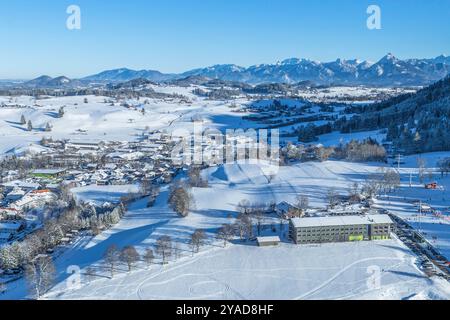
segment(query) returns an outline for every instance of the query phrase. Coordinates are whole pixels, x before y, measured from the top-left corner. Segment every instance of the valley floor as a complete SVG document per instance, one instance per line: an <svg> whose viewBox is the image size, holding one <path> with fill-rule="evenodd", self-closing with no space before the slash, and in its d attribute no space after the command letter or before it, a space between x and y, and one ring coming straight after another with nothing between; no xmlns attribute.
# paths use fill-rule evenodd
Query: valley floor
<svg viewBox="0 0 450 320"><path fill-rule="evenodd" d="M235 240L224 249L222 242L215 239L216 230L223 224L232 222L236 204L242 199L248 199L253 202L282 201L293 201L298 192L310 196L312 206L325 206L326 190L332 186L343 195L353 181L362 181L369 173L378 170L377 165L355 164L344 162L331 161L323 163L309 163L280 168L276 178L270 184L256 165L227 165L206 170L210 184L208 188L194 189L196 208L187 218L181 219L167 207L168 191L164 189L153 208L145 208L146 199L136 202L122 221L112 229L94 238L83 238L62 253L56 260L58 275L58 285L44 298L49 299L415 299L450 299L450 286L448 282L435 278L429 279L416 267L416 256L398 240L355 243L325 244L318 246L297 246L286 241L287 225L280 230L279 219L266 220L267 224L274 226L284 242L280 247L260 248L253 242L245 243ZM152 248L160 235L170 235L179 248L168 265L162 266L159 258L149 270L142 262L129 274L124 265L120 266L114 279L109 279L109 274L102 262L103 253L112 243L122 247L133 244L142 254L146 248ZM192 255L188 242L190 236L197 227L207 231L208 243L199 254ZM10 286L10 298L22 298L26 296L24 282L18 281ZM82 286L78 288L71 287L74 279L67 271L70 266L80 268ZM442 225L446 237L443 241L449 242L449 225ZM95 199L98 193L88 191L82 193L85 200L91 195ZM379 284L371 285L375 273L381 276ZM88 276L85 271L89 267L95 271L96 276ZM265 234L273 235L272 230L264 230ZM112 190L109 197L115 195Z"/></svg>
<svg viewBox="0 0 450 320"><path fill-rule="evenodd" d="M168 189L163 189L153 208L146 208L147 198L134 203L123 220L113 228L93 238L85 236L73 244L56 252L57 284L44 298L49 299L450 299L450 283L436 278L429 279L417 268L415 255L397 239L388 241L297 246L286 241L287 224L282 229L277 218L268 218L266 222L283 240L282 246L271 248L258 248L255 244L235 241L223 249L223 243L215 239L218 228L227 223L232 223L236 215L236 205L245 198L252 203L293 202L299 194L309 196L310 206L323 208L326 204L326 192L331 188L345 195L354 182L363 182L369 174L376 172L382 164L377 163L361 164L337 161L327 161L322 163L310 162L280 168L274 179L269 179L266 173L256 166L233 164L208 169L203 173L208 176L209 187L193 189L196 207L187 218L181 219L167 207ZM206 123L219 128L247 128L255 125L232 113L226 103L207 101L196 101L196 107L158 101L146 106L146 114L105 103L101 97L89 97L89 104L83 104L83 97L53 98L38 102L44 106L22 109L4 109L0 115L0 153L21 154L26 151L40 150L36 143L48 134L39 129L29 132L17 123L23 113L38 128L43 128L48 121L53 125L52 137L57 138L135 140L147 124L152 129L173 129L191 127L192 116L200 116ZM425 190L417 178L416 156L406 157L401 169L402 187L397 192L378 200L377 205L390 210L425 231L427 239L435 243L445 256L450 257L450 224L447 219L428 215L421 217L419 226L416 209L412 203L419 199L448 214L450 199L450 178L433 177L444 190ZM179 248L167 266L161 266L159 258L149 270L142 262L130 274L122 264L113 280L109 278L103 262L103 255L110 245L115 244L121 248L133 244L141 254L148 248L154 248L156 240L160 235L169 235ZM135 186L113 187L88 186L74 190L76 196L85 201L113 201ZM199 254L192 255L188 243L190 235L198 228L204 229L208 236L208 243ZM27 297L27 289L24 280L8 283L8 291L1 299L23 299ZM438 159L450 153L427 154L428 167L434 167ZM57 107L66 104L66 116L62 119L54 117ZM324 144L334 143L342 138L353 137L322 136ZM19 97L17 103L31 104L31 97ZM87 267L95 270L96 276L87 276ZM381 276L379 285L373 282L374 273ZM81 287L75 287L78 275L81 276ZM69 271L78 269L82 272L71 276ZM410 173L414 183L409 187ZM265 233L274 235L270 227ZM87 132L80 135L80 128Z"/></svg>
<svg viewBox="0 0 450 320"><path fill-rule="evenodd" d="M87 284L77 290L66 289L65 283L59 285L45 298L50 299L234 299L238 300L257 299L412 299L416 298L443 299L450 298L449 288L444 283L426 278L414 265L415 257L402 245L396 240L391 241L338 244L328 244L320 246L298 246L287 244L274 248L261 248L249 245L231 245L227 249L219 248L211 249L192 258L185 258L168 266L156 266L147 271L141 265L140 270L129 274L123 273L112 280L100 279ZM379 272L380 278L379 286L371 282L375 272ZM435 287L435 281L444 288Z"/></svg>

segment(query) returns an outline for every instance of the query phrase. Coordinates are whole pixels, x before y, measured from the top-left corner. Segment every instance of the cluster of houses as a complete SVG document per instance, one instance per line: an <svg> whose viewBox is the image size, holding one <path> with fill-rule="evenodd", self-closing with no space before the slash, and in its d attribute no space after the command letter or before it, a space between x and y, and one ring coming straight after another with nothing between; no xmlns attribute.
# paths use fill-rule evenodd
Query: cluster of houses
<svg viewBox="0 0 450 320"><path fill-rule="evenodd" d="M146 180L157 183L170 181L180 167L173 166L170 153L173 144L170 135L159 132L150 132L142 135L139 141L131 142L105 141L85 141L77 140L48 142L44 145L50 148L51 165L65 167L65 183L70 183L71 187L90 185L123 185Z"/></svg>
<svg viewBox="0 0 450 320"><path fill-rule="evenodd" d="M57 193L49 189L43 189L39 183L16 180L15 181L5 182L0 184L2 192L1 191L2 199L0 202L0 244L10 241L24 235L22 233L30 224L27 222L36 222L43 219L43 211L39 210L54 202L58 199Z"/></svg>
<svg viewBox="0 0 450 320"><path fill-rule="evenodd" d="M5 172L0 184L0 243L13 239L23 229L24 221L40 222L45 219L40 209L57 201L63 188L71 188L92 185L121 185L141 183L160 184L170 182L181 168L172 163L171 152L173 145L170 135L160 132L149 132L142 135L139 141L129 142L105 141L83 141L79 140L55 141L45 138L41 143L46 150L33 157L49 164L47 168L31 169L25 176L13 171ZM11 228L17 224L21 228Z"/></svg>

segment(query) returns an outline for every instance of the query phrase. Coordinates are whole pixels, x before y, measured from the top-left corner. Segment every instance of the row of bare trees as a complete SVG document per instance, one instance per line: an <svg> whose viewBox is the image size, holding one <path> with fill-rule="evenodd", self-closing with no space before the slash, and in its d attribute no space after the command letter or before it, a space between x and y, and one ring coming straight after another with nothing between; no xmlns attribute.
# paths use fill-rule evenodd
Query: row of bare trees
<svg viewBox="0 0 450 320"><path fill-rule="evenodd" d="M450 156L449 158L445 158L439 161L438 164L439 170L441 174L441 177L447 176L450 172Z"/></svg>
<svg viewBox="0 0 450 320"><path fill-rule="evenodd" d="M106 266L110 274L110 277L113 278L119 264L122 263L126 265L128 272L131 272L136 266L138 262L143 261L149 267L153 264L157 254L160 257L163 265L166 264L174 252L174 248L172 238L169 236L165 235L158 238L155 245L155 251L147 247L142 257L138 252L134 246L127 246L120 250L115 244L110 245L106 250L103 257Z"/></svg>
<svg viewBox="0 0 450 320"><path fill-rule="evenodd" d="M396 170L382 167L375 173L370 175L365 181L360 190L360 192L370 198L376 196L381 193L390 193L394 191L400 187L401 178L399 173Z"/></svg>

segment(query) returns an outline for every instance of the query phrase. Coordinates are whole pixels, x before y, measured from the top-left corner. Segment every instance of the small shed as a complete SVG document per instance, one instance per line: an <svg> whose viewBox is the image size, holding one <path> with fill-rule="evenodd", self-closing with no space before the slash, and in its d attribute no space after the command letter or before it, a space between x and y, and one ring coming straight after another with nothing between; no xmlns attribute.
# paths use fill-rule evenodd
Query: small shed
<svg viewBox="0 0 450 320"><path fill-rule="evenodd" d="M257 242L258 246L262 247L275 246L279 245L281 241L279 237L277 236L271 236L269 237L259 237L257 238Z"/></svg>

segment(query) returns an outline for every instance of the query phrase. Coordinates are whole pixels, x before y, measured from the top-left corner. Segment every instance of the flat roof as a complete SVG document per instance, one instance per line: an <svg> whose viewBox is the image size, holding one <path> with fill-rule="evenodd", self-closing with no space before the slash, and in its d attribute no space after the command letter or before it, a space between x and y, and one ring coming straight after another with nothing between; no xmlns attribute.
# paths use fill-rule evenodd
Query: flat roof
<svg viewBox="0 0 450 320"><path fill-rule="evenodd" d="M269 236L265 237L257 237L257 241L260 243L269 242L281 242L280 238L277 236Z"/></svg>
<svg viewBox="0 0 450 320"><path fill-rule="evenodd" d="M393 222L389 216L385 214L381 214L377 215L366 215L344 216L322 217L300 218L295 218L291 219L294 227L299 228L330 226L357 225L387 224L393 224Z"/></svg>
<svg viewBox="0 0 450 320"><path fill-rule="evenodd" d="M66 171L66 169L37 169L33 171L33 174L57 174L62 173Z"/></svg>

